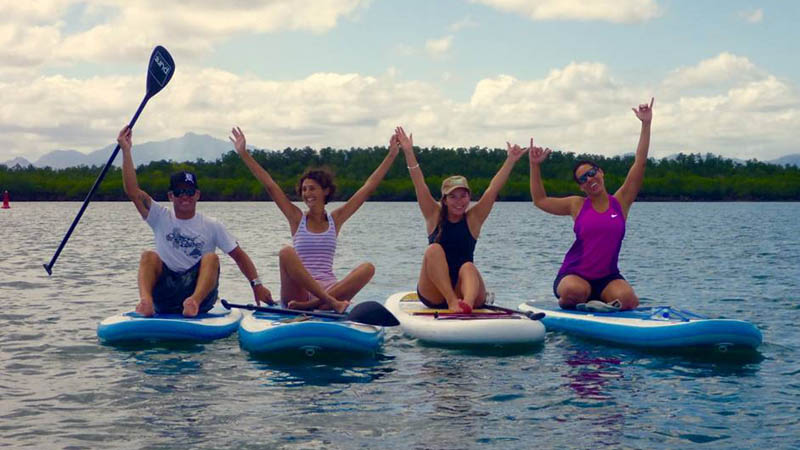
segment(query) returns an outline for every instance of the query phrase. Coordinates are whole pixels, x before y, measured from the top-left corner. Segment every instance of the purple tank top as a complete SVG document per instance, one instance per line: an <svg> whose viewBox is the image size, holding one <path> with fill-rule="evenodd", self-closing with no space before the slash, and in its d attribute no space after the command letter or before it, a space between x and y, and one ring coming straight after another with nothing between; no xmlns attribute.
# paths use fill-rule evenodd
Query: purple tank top
<svg viewBox="0 0 800 450"><path fill-rule="evenodd" d="M566 255L557 276L567 274L574 274L588 280L595 280L619 273L618 264L618 258L625 232L625 220L621 206L616 198L609 195L609 207L605 212L599 213L593 209L590 199L586 198L580 211L575 220L573 229L577 238Z"/></svg>

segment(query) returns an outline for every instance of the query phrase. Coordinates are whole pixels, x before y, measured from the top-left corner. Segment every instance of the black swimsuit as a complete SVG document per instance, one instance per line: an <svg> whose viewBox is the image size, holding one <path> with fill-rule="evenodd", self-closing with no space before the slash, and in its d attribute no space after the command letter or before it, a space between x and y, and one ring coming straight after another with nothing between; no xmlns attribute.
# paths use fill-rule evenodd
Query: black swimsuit
<svg viewBox="0 0 800 450"><path fill-rule="evenodd" d="M457 283L459 270L464 263L469 262L473 262L474 251L477 240L471 234L466 219L466 214L459 222L453 223L445 219L442 228L442 235L438 242L444 250L448 266L451 283L454 289ZM431 308L439 308L448 309L447 303L434 304L422 296L417 288L418 297L422 303ZM428 236L429 244L436 243L438 227Z"/></svg>
<svg viewBox="0 0 800 450"><path fill-rule="evenodd" d="M445 219L442 225L442 235L438 243L443 247L448 265L451 283L455 288L458 278L458 274L462 265L467 262L473 262L474 250L477 242L470 232L465 215L461 221L453 223ZM431 234L428 239L430 244L436 243L438 227Z"/></svg>

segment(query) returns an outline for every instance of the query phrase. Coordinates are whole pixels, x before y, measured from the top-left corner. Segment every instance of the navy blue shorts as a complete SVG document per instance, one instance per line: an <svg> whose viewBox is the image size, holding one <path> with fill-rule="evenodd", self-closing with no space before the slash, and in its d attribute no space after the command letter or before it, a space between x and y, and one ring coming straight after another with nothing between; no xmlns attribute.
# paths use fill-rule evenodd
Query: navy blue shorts
<svg viewBox="0 0 800 450"><path fill-rule="evenodd" d="M602 292L607 286L611 282L618 279L625 280L625 278L618 272L616 273L596 280L583 279L590 284L591 290L590 294L587 300L591 300L595 299L600 300ZM560 298L557 292L557 288L561 280L568 275L572 275L581 276L576 274L565 273L557 276L553 284L553 291L556 298Z"/></svg>
<svg viewBox="0 0 800 450"><path fill-rule="evenodd" d="M153 300L155 313L160 314L181 314L183 311L183 303L185 299L193 294L196 286L199 273L200 261L185 272L177 272L170 270L162 261L162 273L153 290ZM219 269L216 282L212 290L200 305L198 313L204 313L209 311L214 305L218 297Z"/></svg>

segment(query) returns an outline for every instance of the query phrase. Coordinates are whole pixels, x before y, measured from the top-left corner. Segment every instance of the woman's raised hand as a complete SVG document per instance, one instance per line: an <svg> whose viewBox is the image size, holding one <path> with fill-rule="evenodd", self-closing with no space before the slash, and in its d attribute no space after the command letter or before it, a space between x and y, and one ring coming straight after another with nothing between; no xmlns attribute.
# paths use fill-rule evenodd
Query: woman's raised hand
<svg viewBox="0 0 800 450"><path fill-rule="evenodd" d="M229 136L229 140L233 143L237 153L241 154L246 151L246 139L244 134L239 127L234 127L231 131L233 137Z"/></svg>
<svg viewBox="0 0 800 450"><path fill-rule="evenodd" d="M397 135L396 133L391 136L389 144L389 154L392 155L396 155L399 151L400 143Z"/></svg>
<svg viewBox="0 0 800 450"><path fill-rule="evenodd" d="M525 152L527 150L522 148L516 144L512 145L507 142L507 158L513 162L518 161Z"/></svg>
<svg viewBox="0 0 800 450"><path fill-rule="evenodd" d="M652 109L654 101L654 97L651 97L651 101L649 105L647 104L640 104L638 107L638 111L636 108L632 108L633 111L637 118L638 118L644 123L650 123L652 119Z"/></svg>
<svg viewBox="0 0 800 450"><path fill-rule="evenodd" d="M529 159L531 164L541 164L548 156L551 152L551 149L534 146L533 140L531 137L530 144L528 151Z"/></svg>
<svg viewBox="0 0 800 450"><path fill-rule="evenodd" d="M407 135L402 127L397 127L395 131L395 136L397 136L399 144L404 152L413 152L413 134Z"/></svg>

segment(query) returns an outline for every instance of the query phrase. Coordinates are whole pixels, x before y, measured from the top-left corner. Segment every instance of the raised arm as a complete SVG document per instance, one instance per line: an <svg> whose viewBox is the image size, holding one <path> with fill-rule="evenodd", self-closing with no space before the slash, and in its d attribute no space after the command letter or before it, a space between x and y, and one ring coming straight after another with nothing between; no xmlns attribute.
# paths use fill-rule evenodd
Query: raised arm
<svg viewBox="0 0 800 450"><path fill-rule="evenodd" d="M270 175L250 154L246 148L246 137L238 126L231 129L232 137L228 137L233 143L235 148L242 160L251 172L264 188L267 193L273 200L289 222L293 232L296 229L302 218L302 211L292 203L280 187L273 179Z"/></svg>
<svg viewBox="0 0 800 450"><path fill-rule="evenodd" d="M530 187L531 195L534 205L540 209L551 214L558 215L571 215L575 217L580 208L581 200L580 196L571 196L562 198L548 197L545 190L541 176L540 165L548 156L552 151L548 148L544 149L540 147L535 146L531 137L530 146L528 149L530 169Z"/></svg>
<svg viewBox="0 0 800 450"><path fill-rule="evenodd" d="M341 227L363 204L367 199L377 188L391 167L395 160L399 151L399 145L394 134L389 141L389 151L382 162L368 178L362 187L357 190L344 204L331 213L335 222L337 233Z"/></svg>
<svg viewBox="0 0 800 450"><path fill-rule="evenodd" d="M237 264L240 270L245 276L250 283L253 290L255 300L258 306L262 301L272 306L274 303L270 291L260 281L256 267L249 256L240 246L237 246L228 254Z"/></svg>
<svg viewBox="0 0 800 450"><path fill-rule="evenodd" d="M642 185L647 161L650 141L652 114L652 109L655 98L651 98L650 104L640 104L638 109L632 108L633 112L641 122L641 128L639 140L633 165L630 169L623 185L618 189L614 195L620 203L626 216Z"/></svg>
<svg viewBox="0 0 800 450"><path fill-rule="evenodd" d="M507 157L503 164L491 181L488 187L477 203L470 208L468 212L468 218L470 230L477 236L483 223L488 216L494 204L499 193L507 181L513 168L516 163L526 151L518 145L512 145L507 142Z"/></svg>
<svg viewBox="0 0 800 450"><path fill-rule="evenodd" d="M402 127L397 127L395 135L404 154L408 170L414 186L419 207L426 221L429 234L437 224L440 208L440 206L432 196L426 183L419 163L418 163L413 150L413 134L407 135Z"/></svg>
<svg viewBox="0 0 800 450"><path fill-rule="evenodd" d="M117 141L122 151L123 157L122 171L123 179L123 187L125 192L129 199L133 202L143 219L147 219L152 201L151 197L139 187L131 154L132 142L132 130L126 125L118 135Z"/></svg>

